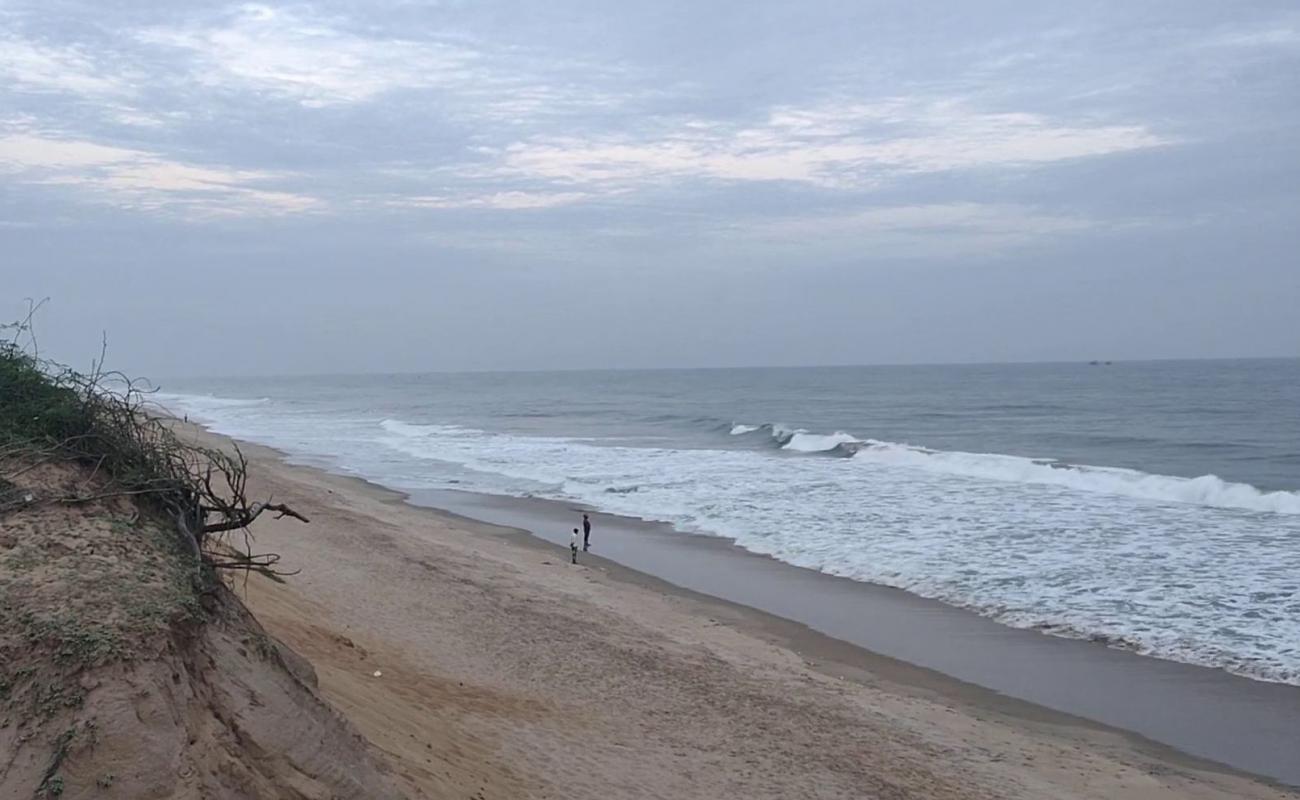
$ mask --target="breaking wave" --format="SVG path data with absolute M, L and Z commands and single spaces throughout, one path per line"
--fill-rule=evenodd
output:
M 1224 669 L 1254 678 L 1300 684 L 1300 646 L 1292 623 L 1300 611 L 1300 493 L 1267 491 L 1209 476 L 1190 478 L 1000 454 L 938 450 L 862 437 L 826 425 L 825 432 L 680 415 L 674 419 L 698 433 L 691 446 L 619 438 L 493 431 L 470 425 L 406 421 L 365 411 L 304 410 L 295 398 L 229 401 L 192 395 L 179 405 L 220 431 L 280 448 L 296 458 L 406 490 L 454 488 L 583 503 L 610 513 L 668 522 L 684 532 L 726 536 L 747 550 L 821 572 L 894 587 L 975 611 L 1011 626 L 1088 639 L 1140 653 Z
M 156 392 L 150 396 L 154 403 L 171 412 L 180 411 L 199 417 L 226 409 L 244 408 L 265 405 L 272 401 L 267 397 L 247 399 L 221 397 L 210 395 L 191 395 Z
M 801 429 L 791 428 L 778 424 L 750 425 L 733 422 L 729 433 L 734 436 L 744 436 L 756 433 L 764 433 L 769 437 L 770 443 L 781 449 L 795 453 L 816 454 L 822 453 L 846 456 L 852 455 L 863 443 L 848 433 L 840 432 L 829 434 L 820 434 Z
M 765 433 L 780 450 L 806 454 L 829 453 L 878 464 L 917 469 L 949 475 L 1003 482 L 1056 486 L 1078 491 L 1120 495 L 1137 499 L 1190 504 L 1277 514 L 1300 515 L 1300 492 L 1264 491 L 1248 484 L 1229 482 L 1211 474 L 1192 478 L 1147 473 L 1134 469 L 1069 464 L 1056 460 L 999 454 L 933 450 L 901 443 L 858 438 L 846 433 L 819 434 L 778 424 L 751 425 L 734 423 L 730 434 L 737 436 Z

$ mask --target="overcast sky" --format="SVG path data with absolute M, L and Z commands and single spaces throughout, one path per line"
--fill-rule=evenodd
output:
M 676 2 L 416 2 L 412 0 L 278 4 L 0 0 L 0 312 L 16 317 L 24 296 L 53 298 L 38 322 L 45 352 L 83 366 L 107 330 L 113 365 L 156 375 L 1300 355 L 1300 14 L 1294 2 Z

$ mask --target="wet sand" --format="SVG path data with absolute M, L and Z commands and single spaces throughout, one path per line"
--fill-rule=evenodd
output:
M 844 591 L 854 603 L 837 614 L 844 629 L 872 619 L 919 660 L 928 652 L 981 652 L 1006 631 L 940 606 L 783 566 L 714 542 L 630 522 L 621 542 L 617 520 L 596 515 L 596 550 L 614 557 L 659 559 L 640 572 L 592 554 L 569 566 L 566 548 L 516 530 L 414 506 L 405 495 L 353 479 L 288 464 L 273 450 L 250 445 L 251 492 L 288 503 L 312 519 L 310 526 L 287 519 L 258 522 L 256 549 L 282 554 L 281 566 L 299 572 L 281 584 L 255 575 L 236 585 L 264 627 L 314 663 L 323 695 L 358 727 L 410 797 L 771 798 L 1059 799 L 1300 798 L 1299 793 L 1125 733 L 963 682 L 815 631 L 805 624 L 670 584 L 647 571 L 677 566 L 671 578 L 760 603 L 789 600 L 789 616 L 826 603 L 827 592 Z M 483 504 L 519 515 L 524 527 L 564 541 L 578 518 L 563 506 L 432 495 L 419 498 L 483 516 Z M 1045 644 L 1027 663 L 1074 643 L 1039 637 Z M 194 430 L 189 434 L 218 445 L 222 439 Z M 815 581 L 816 595 L 796 587 L 801 580 Z M 908 611 L 888 610 L 891 595 Z
M 976 614 L 898 590 L 816 572 L 745 551 L 723 538 L 683 534 L 666 525 L 612 515 L 548 500 L 511 498 L 456 491 L 413 492 L 411 501 L 491 523 L 522 529 L 556 544 L 567 545 L 569 531 L 585 510 L 594 521 L 593 553 L 683 588 L 767 612 L 875 653 L 948 676 L 1009 697 L 1128 731 L 1184 752 L 1294 785 L 1300 785 L 1300 687 L 1251 680 L 1222 671 L 1151 658 L 1092 642 L 1062 638 L 1004 626 Z

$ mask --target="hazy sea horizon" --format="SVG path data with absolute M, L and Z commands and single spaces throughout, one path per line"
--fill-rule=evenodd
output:
M 577 502 L 613 513 L 667 522 L 684 532 L 733 538 L 739 546 L 803 567 L 899 588 L 976 611 L 1006 624 L 1101 641 L 1155 656 L 1225 669 L 1251 678 L 1300 684 L 1300 358 L 1230 359 L 992 364 L 490 372 L 188 379 L 164 382 L 157 401 L 227 434 L 277 447 L 299 460 L 406 490 L 446 488 Z
M 495 367 L 477 369 L 473 368 L 328 371 L 232 373 L 223 375 L 177 373 L 165 375 L 162 380 L 153 381 L 147 376 L 142 376 L 146 382 L 160 389 L 191 383 L 208 383 L 227 380 L 240 381 L 263 379 L 386 378 L 409 376 L 511 374 L 627 373 L 648 372 L 716 372 L 754 370 L 791 370 L 968 367 L 1002 367 L 1083 365 L 1112 366 L 1122 364 L 1203 363 L 1231 362 L 1300 361 L 1300 355 L 1253 355 L 1249 356 L 1186 356 L 1080 359 L 1058 359 L 999 361 L 925 361 L 809 364 L 668 365 L 650 366 L 581 366 L 534 368 Z

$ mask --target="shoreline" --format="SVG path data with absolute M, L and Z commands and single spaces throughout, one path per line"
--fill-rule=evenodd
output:
M 802 627 L 853 648 L 873 660 L 886 659 L 1037 708 L 1129 734 L 1159 747 L 1296 788 L 1300 783 L 1300 686 L 1251 679 L 1218 669 L 1153 657 L 1102 643 L 1007 626 L 975 612 L 894 588 L 811 570 L 744 549 L 726 538 L 682 533 L 668 524 L 635 519 L 549 499 L 512 497 L 454 490 L 423 490 L 407 494 L 407 502 L 476 522 L 506 526 L 567 550 L 566 521 L 587 510 L 593 517 L 598 555 L 632 572 L 659 580 L 675 589 L 739 606 Z M 540 531 L 538 521 L 551 524 Z
M 951 714 L 954 708 L 974 709 L 973 719 L 983 721 L 988 717 L 1049 740 L 1082 738 L 1095 747 L 1118 747 L 1131 754 L 1117 761 L 1129 766 L 1129 759 L 1154 761 L 1148 775 L 1189 771 L 1198 775 L 1213 775 L 1279 789 L 1285 778 L 1260 780 L 1260 773 L 1171 746 L 1140 734 L 999 692 L 915 661 L 871 648 L 786 615 L 773 614 L 761 607 L 687 585 L 681 575 L 663 575 L 619 562 L 614 542 L 617 535 L 610 515 L 596 513 L 593 541 L 597 552 L 615 555 L 615 561 L 601 556 L 583 556 L 582 573 L 597 572 L 600 580 L 612 584 L 611 591 L 647 590 L 673 603 L 689 605 L 691 614 L 706 620 L 705 627 L 733 629 L 760 639 L 793 655 L 803 666 L 833 682 L 852 683 L 868 689 L 908 696 L 912 701 L 936 703 Z M 334 486 L 328 493 L 342 495 L 342 488 L 385 504 L 399 504 L 412 513 L 477 537 L 484 544 L 508 543 L 512 549 L 545 554 L 568 561 L 564 549 L 532 529 L 542 527 L 536 520 L 549 520 L 536 504 L 553 502 L 472 495 L 475 503 L 506 505 L 518 502 L 527 508 L 505 509 L 533 520 L 531 526 L 509 525 L 498 518 L 482 521 L 465 502 L 436 504 L 449 498 L 418 492 L 409 495 L 353 476 L 343 475 L 294 462 L 288 455 L 256 443 L 240 444 L 260 462 L 259 470 L 270 466 L 272 472 L 300 473 Z M 921 618 L 945 617 L 958 627 L 969 625 L 963 616 L 1047 642 L 1073 642 L 1001 626 L 971 613 L 918 598 L 901 591 L 867 585 L 788 565 L 744 551 L 723 540 L 660 531 L 649 535 L 655 549 L 662 549 L 663 537 L 674 537 L 678 557 L 684 547 L 693 557 L 678 561 L 689 564 L 713 563 L 698 556 L 708 550 L 735 563 L 739 553 L 752 564 L 765 564 L 764 569 L 808 576 L 829 586 L 865 587 L 876 594 L 870 601 L 878 604 L 886 592 L 918 602 L 908 627 Z M 1091 643 L 1074 641 L 1076 645 L 1138 659 L 1134 654 L 1100 648 Z M 572 514 L 564 504 L 553 503 L 551 513 Z M 941 646 L 951 651 L 967 649 L 965 644 L 946 642 Z M 251 600 L 265 591 L 259 578 L 256 593 L 250 589 Z M 1114 796 L 1161 796 L 1118 791 Z M 626 519 L 631 524 L 653 529 L 654 525 Z M 264 610 L 254 601 L 251 605 L 261 619 Z M 555 530 L 567 539 L 567 530 L 560 526 Z M 646 537 L 645 529 L 632 535 Z M 217 434 L 199 434 L 225 440 Z M 1242 677 L 1231 680 L 1252 683 Z M 308 656 L 316 659 L 308 646 Z

